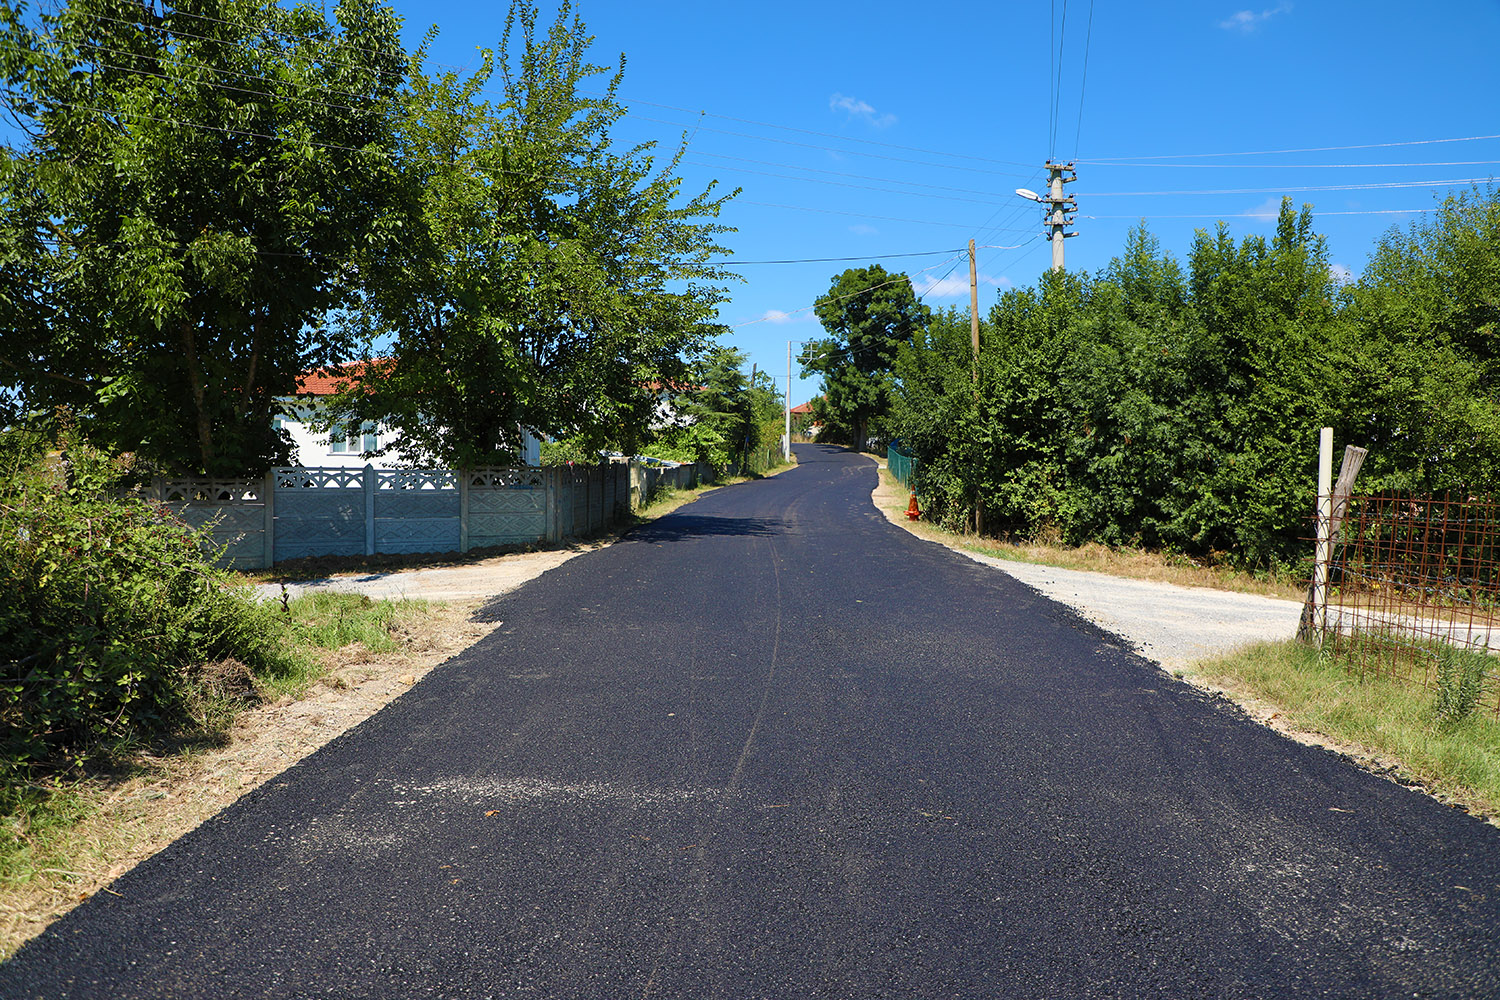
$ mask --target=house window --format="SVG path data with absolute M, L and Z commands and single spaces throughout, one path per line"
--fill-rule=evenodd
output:
M 351 424 L 344 435 L 331 437 L 329 450 L 334 454 L 357 454 L 363 452 L 373 452 L 379 447 L 377 428 L 373 422 L 367 422 L 357 427 Z

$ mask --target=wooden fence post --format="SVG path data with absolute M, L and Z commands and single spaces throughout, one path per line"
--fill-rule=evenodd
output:
M 1313 579 L 1304 605 L 1296 638 L 1309 641 L 1316 630 L 1320 643 L 1328 627 L 1330 568 L 1334 546 L 1351 500 L 1353 487 L 1368 451 L 1353 445 L 1346 446 L 1337 482 L 1331 485 L 1332 428 L 1323 428 L 1321 432 L 1318 479 L 1317 536 Z

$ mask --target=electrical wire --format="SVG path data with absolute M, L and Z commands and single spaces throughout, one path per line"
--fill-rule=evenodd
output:
M 958 223 L 936 222 L 929 220 L 874 215 L 837 210 L 740 199 L 736 199 L 731 205 L 736 206 L 745 205 L 821 214 L 835 215 L 866 220 L 894 222 L 973 231 L 973 223 Z
M 1095 164 L 1109 163 L 1125 160 L 1155 160 L 1273 155 L 1313 152 L 1326 152 L 1362 149 L 1391 148 L 1500 139 L 1500 134 L 1461 137 L 1317 147 L 1292 148 L 1254 151 L 1166 154 L 1150 156 L 1100 157 L 1090 157 L 1087 162 Z
M 832 170 L 773 161 L 767 161 L 697 150 L 693 150 L 687 155 L 716 159 L 778 167 L 851 179 L 867 180 L 925 188 L 938 191 L 959 192 L 973 192 L 973 187 L 956 187 L 930 184 L 912 181 Z M 1028 175 L 1013 175 L 1025 177 L 1028 181 L 1039 172 Z
M 1296 186 L 1278 188 L 1257 188 L 1198 190 L 1116 192 L 1087 192 L 1086 197 L 1127 197 L 1266 194 L 1337 191 L 1388 190 L 1476 185 L 1489 182 L 1490 178 L 1458 178 L 1452 179 L 1396 182 L 1378 182 L 1351 184 Z
M 791 140 L 702 126 L 701 131 L 741 138 L 792 146 L 843 155 L 852 155 L 944 169 L 1011 177 L 1029 176 L 1015 172 L 937 163 L 856 150 L 841 149 Z M 678 122 L 627 113 L 625 117 L 635 120 L 668 126 L 686 131 L 691 126 Z
M 833 263 L 918 257 L 967 252 L 964 248 L 935 251 L 856 256 L 752 261 L 723 261 L 705 262 L 719 266 L 733 266 L 781 264 Z
M 1057 132 L 1060 116 L 1060 106 L 1062 87 L 1062 80 L 1065 64 L 1065 46 L 1067 15 L 1067 0 L 1063 0 L 1061 22 L 1058 37 L 1058 47 L 1056 63 L 1056 77 L 1052 90 L 1052 103 L 1049 142 L 1049 159 L 1056 159 Z
M 621 95 L 618 99 L 628 105 L 641 105 L 690 114 L 699 114 L 708 117 L 751 125 L 848 142 L 952 158 L 1012 166 L 1029 167 L 1028 163 L 925 148 L 841 135 L 833 133 L 744 118 L 701 110 L 652 102 Z M 822 149 L 830 147 L 812 147 Z
M 912 196 L 917 196 L 929 199 L 960 202 L 985 205 L 1004 204 L 990 199 L 968 198 L 951 195 L 925 194 L 888 188 L 815 178 L 804 178 L 786 174 L 754 170 L 742 167 L 727 166 L 720 168 L 732 172 L 834 186 L 853 189 Z M 689 158 L 694 154 L 684 158 L 684 162 L 697 163 Z
M 1115 162 L 1093 165 L 1113 168 L 1118 167 L 1151 169 L 1180 168 L 1215 169 L 1230 169 L 1244 171 L 1268 169 L 1388 169 L 1475 166 L 1487 166 L 1500 164 L 1500 160 L 1486 160 L 1364 163 L 1307 164 L 1219 163 L 1139 163 Z
M 1159 219 L 1209 219 L 1250 218 L 1268 220 L 1276 218 L 1276 214 L 1260 211 L 1249 211 L 1237 213 L 1191 214 L 1092 215 L 1079 216 L 1089 220 Z M 1433 207 L 1408 209 L 1353 210 L 1333 211 L 1314 211 L 1314 217 L 1335 216 L 1402 215 L 1426 213 L 1441 210 Z
M 1094 10 L 1094 0 L 1090 0 L 1087 28 L 1080 93 L 1078 119 L 1075 131 L 1075 141 L 1073 158 L 1076 162 L 1080 135 L 1087 81 L 1087 74 L 1089 55 L 1091 46 L 1092 22 Z
M 776 310 L 767 311 L 777 313 L 777 322 L 784 322 L 791 317 L 814 309 L 820 301 L 836 302 L 858 297 L 872 291 L 905 281 L 910 281 L 910 275 L 899 274 L 884 282 L 864 288 L 856 292 L 838 296 L 821 296 L 813 304 L 787 312 Z M 950 259 L 920 270 L 915 273 L 922 273 L 940 268 L 955 260 L 961 260 L 967 253 L 966 248 Z M 771 316 L 767 315 L 756 319 L 733 325 L 730 329 L 737 329 L 772 321 Z

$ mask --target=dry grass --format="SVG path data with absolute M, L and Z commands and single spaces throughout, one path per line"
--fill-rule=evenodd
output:
M 137 755 L 121 776 L 96 777 L 57 787 L 34 828 L 20 830 L 28 848 L 0 874 L 0 961 L 84 899 L 107 888 L 112 881 L 239 798 L 378 711 L 430 671 L 502 624 L 469 620 L 484 598 L 437 603 L 397 602 L 389 629 L 391 648 L 376 650 L 360 641 L 312 652 L 319 661 L 310 671 L 261 692 L 269 702 L 241 712 L 228 724 L 223 746 L 159 756 Z M 271 581 L 329 577 L 343 573 L 480 564 L 498 559 L 495 552 L 449 555 L 311 561 L 245 577 Z M 633 526 L 659 517 L 741 478 L 661 497 L 605 539 L 565 546 L 568 551 L 590 551 Z M 769 477 L 794 466 L 785 465 L 764 474 Z M 541 571 L 539 562 L 524 577 Z
M 1258 720 L 1300 741 L 1340 751 L 1366 768 L 1500 825 L 1500 719 L 1482 710 L 1456 722 L 1445 722 L 1437 712 L 1434 695 L 1419 686 L 1371 673 L 1361 677 L 1319 656 L 1316 648 L 1290 641 L 1255 645 L 1226 656 L 1202 661 L 1174 674 L 1204 688 L 1225 694 Z
M 0 883 L 0 959 L 5 957 L 83 899 L 103 890 L 115 879 L 248 792 L 375 713 L 435 667 L 493 630 L 499 624 L 470 621 L 481 600 L 427 606 L 423 614 L 405 613 L 391 630 L 396 649 L 374 654 L 361 641 L 319 652 L 324 673 L 296 696 L 290 693 L 240 714 L 230 726 L 223 746 L 167 756 L 138 755 L 126 777 L 90 779 L 59 790 L 53 807 L 63 820 L 29 832 L 28 864 L 15 865 Z
M 882 466 L 879 485 L 873 499 L 887 517 L 925 539 L 1002 559 L 1196 588 L 1209 588 L 1300 601 L 1305 597 L 1305 581 L 1258 576 L 1222 567 L 1204 565 L 1183 556 L 1137 549 L 1117 549 L 1094 543 L 1076 547 L 1038 541 L 1020 543 L 953 532 L 923 521 L 911 522 L 905 517 L 910 495 Z
M 1482 710 L 1455 724 L 1445 724 L 1437 712 L 1433 695 L 1420 686 L 1378 676 L 1359 677 L 1320 657 L 1315 649 L 1295 642 L 1261 644 L 1172 671 L 1174 675 L 1203 689 L 1225 695 L 1258 721 L 1300 742 L 1334 749 L 1363 767 L 1500 825 L 1500 720 Z M 1138 579 L 1300 600 L 1306 595 L 1302 586 L 1209 567 L 1187 565 L 1156 553 L 1113 550 L 1096 544 L 1076 548 L 1042 544 L 1014 544 L 962 535 L 905 518 L 910 495 L 884 469 L 873 499 L 888 518 L 920 536 L 941 544 L 1014 560 Z

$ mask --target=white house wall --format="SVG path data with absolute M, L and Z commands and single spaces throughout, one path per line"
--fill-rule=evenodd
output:
M 363 467 L 367 464 L 377 469 L 392 469 L 401 467 L 395 457 L 388 454 L 365 459 L 359 449 L 348 451 L 334 451 L 328 434 L 315 432 L 310 425 L 315 405 L 302 401 L 290 405 L 292 412 L 285 416 L 277 418 L 277 426 L 287 431 L 291 437 L 294 450 L 291 460 L 293 464 L 308 467 Z M 524 437 L 521 456 L 523 465 L 540 466 L 540 441 L 528 432 Z M 377 425 L 378 443 L 383 446 L 389 443 L 391 432 L 385 425 Z

